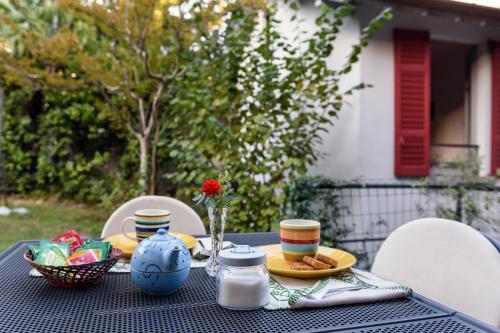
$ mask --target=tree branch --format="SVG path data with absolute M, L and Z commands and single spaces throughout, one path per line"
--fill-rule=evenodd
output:
M 151 113 L 148 120 L 148 124 L 145 133 L 148 136 L 155 122 L 158 113 L 159 107 L 159 101 L 164 88 L 164 85 L 161 81 L 158 85 L 157 89 L 152 102 L 151 107 Z
M 149 67 L 149 62 L 148 57 L 149 59 L 149 54 L 146 47 L 145 46 L 141 53 L 142 62 L 147 75 L 151 78 L 156 80 L 161 83 L 164 84 L 166 80 L 166 78 L 160 74 L 152 72 L 150 68 Z
M 117 44 L 116 40 L 113 40 L 111 49 L 113 58 L 118 64 L 118 65 L 122 70 L 128 94 L 132 98 L 137 102 L 139 109 L 139 119 L 141 124 L 141 128 L 144 129 L 146 126 L 145 116 L 144 101 L 141 97 L 137 95 L 131 86 L 130 77 L 128 70 L 116 53 L 116 44 Z
M 132 127 L 128 119 L 120 112 L 116 106 L 116 105 L 106 91 L 108 88 L 102 82 L 96 85 L 98 86 L 99 90 L 104 97 L 107 103 L 118 117 L 122 123 L 130 133 L 138 139 L 142 138 L 141 137 L 141 134 L 132 128 Z M 121 95 L 123 94 L 117 93 L 117 90 L 113 90 L 113 93 L 119 96 L 123 96 Z
M 146 118 L 144 105 L 144 101 L 141 97 L 137 97 L 139 109 L 139 114 L 141 125 L 142 130 L 143 128 L 143 132 L 146 137 L 149 135 L 149 129 L 146 128 Z
M 154 12 L 152 9 L 150 12 L 149 10 L 149 14 L 147 17 L 142 30 L 139 41 L 139 48 L 142 49 L 146 49 L 145 44 L 146 39 L 150 24 L 152 20 Z M 157 1 L 155 0 L 153 4 L 152 5 L 153 9 L 156 5 Z M 133 1 L 135 2 L 135 8 L 137 8 L 137 1 Z M 138 27 L 139 29 L 139 24 Z
M 154 10 L 151 10 L 145 21 L 144 25 L 142 28 L 140 36 L 138 45 L 135 46 L 134 49 L 141 59 L 145 70 L 147 75 L 151 78 L 165 84 L 166 78 L 160 74 L 152 72 L 149 66 L 149 51 L 148 53 L 146 42 L 148 35 L 149 28 L 154 14 Z M 134 7 L 137 11 L 137 1 L 134 1 L 135 6 Z M 151 5 L 155 8 L 157 1 L 153 1 L 155 2 Z M 139 29 L 139 24 L 138 19 L 136 19 L 137 23 L 136 23 Z M 136 12 L 136 17 L 138 17 Z
M 130 4 L 130 0 L 126 0 L 125 2 L 124 9 L 124 23 L 126 35 L 126 39 L 128 44 L 132 46 L 134 44 L 132 38 L 132 34 L 130 28 L 129 22 Z
M 151 165 L 150 184 L 150 188 L 149 190 L 150 194 L 154 195 L 156 191 L 156 169 L 157 163 L 156 161 L 158 144 L 160 136 L 160 126 L 161 122 L 157 122 L 154 133 L 152 146 L 151 153 Z
M 2 58 L 3 66 L 25 78 L 29 79 L 29 80 L 37 82 L 41 80 L 42 77 L 38 75 L 33 74 L 28 72 L 8 63 L 6 60 L 7 59 Z

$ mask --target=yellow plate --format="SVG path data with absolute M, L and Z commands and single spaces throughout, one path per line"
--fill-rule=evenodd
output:
M 104 239 L 104 241 L 109 241 L 112 245 L 114 247 L 121 249 L 124 257 L 131 257 L 134 251 L 138 244 L 136 240 L 130 239 L 121 234 L 117 234 Z M 180 239 L 185 244 L 188 249 L 192 249 L 196 245 L 197 239 L 189 235 L 182 233 L 173 232 L 169 232 L 169 234 Z M 135 232 L 130 232 L 126 234 L 131 237 L 135 238 Z
M 305 271 L 293 270 L 291 267 L 291 263 L 283 259 L 282 255 L 281 244 L 274 244 L 272 245 L 264 246 L 260 248 L 267 254 L 267 260 L 266 265 L 268 270 L 272 273 L 285 276 L 297 278 L 320 278 L 328 276 L 332 274 L 349 268 L 356 263 L 356 258 L 351 254 L 345 251 L 321 246 L 319 248 L 319 253 L 329 256 L 338 262 L 337 268 L 323 270 Z

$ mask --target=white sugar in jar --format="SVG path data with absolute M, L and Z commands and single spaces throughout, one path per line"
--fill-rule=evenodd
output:
M 218 259 L 221 265 L 220 269 L 217 275 L 217 303 L 225 308 L 239 310 L 248 310 L 260 308 L 266 305 L 269 301 L 269 275 L 265 266 L 266 256 L 264 252 L 245 245 L 233 248 L 224 250 L 219 253 Z

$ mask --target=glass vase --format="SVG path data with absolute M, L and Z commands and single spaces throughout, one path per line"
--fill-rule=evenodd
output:
M 226 221 L 227 211 L 227 207 L 207 207 L 209 220 L 210 224 L 211 244 L 211 250 L 209 259 L 207 261 L 206 271 L 209 276 L 215 277 L 219 269 L 220 265 L 217 259 L 218 254 L 222 250 L 223 246 L 223 240 L 224 226 Z

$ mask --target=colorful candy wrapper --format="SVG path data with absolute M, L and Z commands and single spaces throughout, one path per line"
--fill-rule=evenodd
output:
M 101 255 L 99 250 L 92 249 L 88 249 L 90 250 L 81 251 L 73 253 L 67 260 L 68 265 L 79 265 L 91 263 L 99 261 L 99 258 Z
M 67 243 L 69 245 L 71 253 L 72 253 L 83 244 L 83 242 L 78 233 L 74 230 L 70 230 L 52 239 L 52 241 L 61 242 Z
M 65 257 L 57 247 L 53 247 L 47 246 L 49 247 L 41 247 L 41 250 L 39 254 L 36 259 L 36 262 L 43 265 L 58 266 L 66 266 L 66 259 Z
M 100 260 L 104 260 L 108 258 L 112 246 L 109 242 L 93 241 L 89 241 L 85 242 L 77 252 L 84 251 L 82 250 L 94 249 L 99 250 L 99 251 L 101 255 L 99 259 Z
M 34 259 L 36 259 L 40 253 L 41 249 L 39 245 L 30 245 L 29 248 L 30 249 Z
M 40 243 L 41 252 L 43 252 L 43 250 L 47 248 L 54 249 L 58 250 L 64 257 L 68 257 L 71 254 L 69 245 L 67 244 L 68 243 L 51 241 L 41 240 Z

